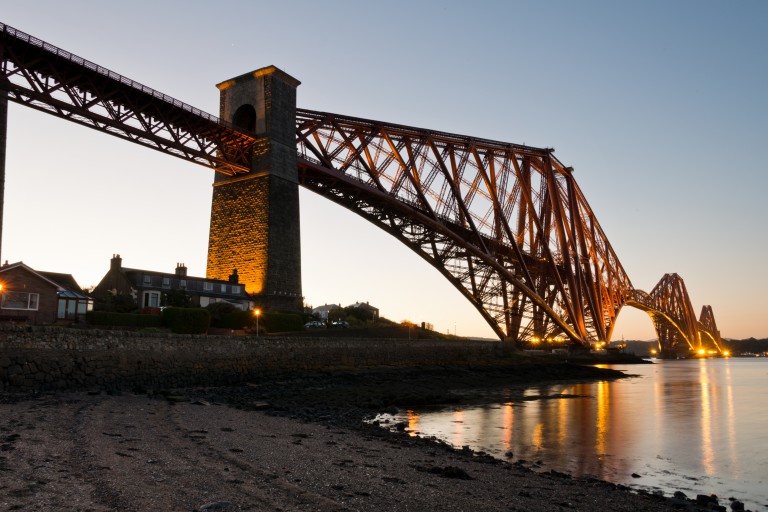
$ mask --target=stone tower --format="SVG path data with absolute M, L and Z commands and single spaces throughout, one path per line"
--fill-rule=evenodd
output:
M 220 94 L 220 118 L 267 139 L 267 150 L 253 157 L 250 174 L 230 177 L 217 172 L 214 179 L 208 252 L 207 278 L 227 280 L 236 268 L 240 283 L 244 284 L 247 292 L 257 294 L 257 305 L 269 311 L 302 311 L 299 201 L 295 129 L 296 89 L 300 82 L 274 66 L 268 66 L 217 84 Z

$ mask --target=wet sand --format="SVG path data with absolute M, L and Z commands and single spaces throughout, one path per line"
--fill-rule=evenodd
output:
M 99 391 L 0 396 L 0 510 L 78 510 L 82 511 L 135 510 L 199 511 L 340 510 L 546 511 L 553 510 L 678 510 L 693 506 L 688 502 L 635 493 L 604 481 L 571 478 L 558 472 L 535 473 L 521 465 L 384 430 L 362 422 L 362 418 L 409 401 L 430 402 L 472 400 L 472 394 L 454 393 L 470 383 L 494 387 L 501 381 L 523 388 L 535 373 L 538 381 L 571 378 L 583 379 L 582 370 L 551 369 L 544 372 L 531 368 L 523 370 L 497 369 L 436 369 L 379 371 L 292 376 L 276 374 L 243 386 L 211 389 Z

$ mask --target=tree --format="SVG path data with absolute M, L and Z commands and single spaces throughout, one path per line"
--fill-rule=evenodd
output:
M 180 307 L 185 308 L 191 306 L 191 298 L 185 290 L 170 290 L 164 294 L 164 306 L 171 307 Z
M 95 310 L 123 313 L 127 313 L 135 311 L 138 308 L 135 300 L 131 295 L 123 294 L 117 294 L 113 295 L 111 293 L 96 299 L 94 306 Z
M 366 309 L 359 307 L 347 306 L 344 310 L 348 318 L 354 318 L 362 322 L 375 322 L 375 317 L 374 313 Z
M 211 325 L 216 326 L 220 326 L 225 317 L 234 312 L 238 309 L 233 305 L 229 303 L 225 302 L 217 302 L 208 305 L 205 309 L 208 310 L 211 316 Z

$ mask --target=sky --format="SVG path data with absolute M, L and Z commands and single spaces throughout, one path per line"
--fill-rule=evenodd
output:
M 576 170 L 574 175 L 635 287 L 649 292 L 666 272 L 682 275 L 697 313 L 710 304 L 723 337 L 768 337 L 768 275 L 765 262 L 768 251 L 768 171 L 763 154 L 768 141 L 768 2 L 652 1 L 637 2 L 505 1 L 211 1 L 116 2 L 3 0 L 0 21 L 212 114 L 218 114 L 218 82 L 272 64 L 300 80 L 298 107 L 553 149 L 558 159 Z M 172 272 L 177 263 L 186 263 L 190 275 L 205 276 L 213 171 L 208 169 L 12 103 L 9 108 L 2 260 L 22 261 L 38 270 L 72 273 L 82 287 L 95 286 L 107 271 L 112 254 L 121 254 L 124 266 Z M 306 190 L 301 190 L 303 292 L 307 304 L 370 302 L 390 319 L 432 323 L 436 330 L 467 336 L 494 337 L 490 328 L 460 293 L 417 255 L 363 219 Z M 654 329 L 646 314 L 625 306 L 614 331 L 614 339 L 653 339 Z

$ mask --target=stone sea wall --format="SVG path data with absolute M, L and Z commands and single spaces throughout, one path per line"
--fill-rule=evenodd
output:
M 476 341 L 444 341 L 393 339 L 242 337 L 64 329 L 49 327 L 23 327 L 3 326 L 0 330 L 0 391 L 33 391 L 98 388 L 102 389 L 163 388 L 235 384 L 272 372 L 295 371 L 317 371 L 384 366 L 407 367 L 429 365 L 452 365 L 498 363 L 513 353 L 514 349 L 506 344 Z

